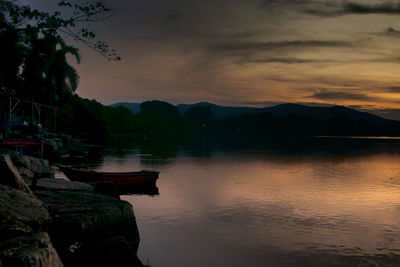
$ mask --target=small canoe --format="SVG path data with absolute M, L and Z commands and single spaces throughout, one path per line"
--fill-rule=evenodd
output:
M 118 185 L 141 186 L 150 186 L 155 185 L 158 178 L 159 172 L 153 171 L 126 172 L 101 172 L 85 170 L 74 168 L 62 166 L 58 166 L 63 173 L 71 180 L 76 181 L 86 182 L 105 181 L 110 181 Z

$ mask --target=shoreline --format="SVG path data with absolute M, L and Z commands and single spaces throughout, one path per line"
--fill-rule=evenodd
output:
M 0 266 L 86 266 L 90 265 L 103 266 L 119 266 L 128 264 L 130 266 L 144 266 L 137 257 L 137 251 L 140 239 L 133 208 L 128 202 L 121 200 L 116 194 L 112 184 L 98 186 L 55 178 L 48 161 L 24 155 L 19 153 L 1 151 L 0 156 L 0 202 L 1 206 L 0 215 Z

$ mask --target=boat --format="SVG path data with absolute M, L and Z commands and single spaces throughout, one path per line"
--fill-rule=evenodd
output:
M 6 148 L 19 152 L 23 153 L 32 154 L 38 154 L 42 156 L 44 149 L 44 140 L 42 139 L 4 139 L 0 137 L 0 146 Z
M 87 182 L 110 181 L 117 185 L 128 186 L 155 186 L 160 172 L 154 171 L 146 171 L 144 170 L 136 172 L 100 172 L 80 169 L 63 166 L 58 166 L 61 171 L 71 180 L 76 181 Z

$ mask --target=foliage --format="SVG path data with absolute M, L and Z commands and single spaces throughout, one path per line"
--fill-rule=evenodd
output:
M 318 121 L 310 117 L 291 113 L 285 116 L 277 117 L 270 113 L 262 113 L 255 115 L 232 116 L 217 120 L 211 120 L 212 114 L 209 107 L 192 107 L 182 117 L 178 112 L 176 107 L 168 103 L 160 101 L 149 101 L 141 104 L 141 112 L 135 115 L 128 109 L 122 106 L 116 108 L 105 106 L 93 100 L 83 99 L 76 95 L 70 97 L 58 114 L 58 131 L 68 133 L 84 139 L 89 143 L 112 144 L 126 144 L 130 142 L 138 142 L 144 150 L 147 146 L 156 147 L 168 147 L 172 142 L 176 145 L 185 140 L 194 140 L 214 139 L 222 142 L 236 140 L 241 142 L 272 139 L 284 137 L 319 136 L 398 136 L 400 129 L 400 122 L 387 120 L 379 120 L 375 121 L 358 119 L 351 120 L 341 115 Z
M 49 35 L 61 37 L 60 33 L 68 35 L 94 49 L 108 59 L 113 60 L 121 60 L 114 49 L 110 48 L 106 42 L 96 39 L 96 34 L 87 27 L 88 23 L 103 21 L 109 17 L 111 10 L 100 1 L 97 1 L 93 3 L 73 4 L 68 1 L 62 0 L 58 2 L 58 6 L 64 9 L 63 12 L 57 11 L 50 13 L 37 10 L 33 10 L 27 5 L 17 5 L 15 0 L 0 0 L 0 9 L 1 13 L 0 18 L 2 22 L 17 29 L 21 32 L 33 32 L 44 36 Z M 65 17 L 63 14 L 72 14 L 73 15 Z
M 57 100 L 63 100 L 77 89 L 79 78 L 77 72 L 68 62 L 67 56 L 72 55 L 79 64 L 80 57 L 78 49 L 66 43 L 64 37 L 69 36 L 94 49 L 109 60 L 120 60 L 120 56 L 104 42 L 96 39 L 96 35 L 85 26 L 90 22 L 100 21 L 107 18 L 110 10 L 100 2 L 80 4 L 72 4 L 64 0 L 58 2 L 59 8 L 64 8 L 64 12 L 57 11 L 50 13 L 32 9 L 27 5 L 18 5 L 16 0 L 0 0 L 0 47 L 3 59 L 0 64 L 0 93 L 16 95 L 22 98 L 36 100 L 41 102 L 53 104 Z M 65 18 L 63 14 L 73 14 Z
M 196 128 L 202 128 L 206 127 L 212 116 L 212 112 L 210 106 L 194 106 L 196 107 L 191 107 L 184 115 L 184 119 L 188 125 L 188 126 Z
M 148 101 L 141 104 L 141 112 L 138 114 L 143 123 L 144 128 L 151 131 L 154 130 L 178 130 L 181 126 L 181 119 L 178 111 L 176 107 L 166 102 L 158 101 Z
M 127 108 L 121 107 L 115 108 L 104 106 L 96 101 L 80 98 L 77 94 L 69 98 L 60 110 L 58 114 L 58 131 L 70 134 L 77 137 L 85 139 L 88 143 L 104 144 L 109 143 L 112 139 L 113 135 L 123 133 L 132 133 L 135 129 L 137 119 Z

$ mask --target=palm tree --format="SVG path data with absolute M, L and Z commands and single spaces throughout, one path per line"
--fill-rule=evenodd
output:
M 67 55 L 71 54 L 77 61 L 79 63 L 80 59 L 78 49 L 67 45 L 65 43 L 59 36 L 47 35 L 38 39 L 37 35 L 30 38 L 30 51 L 26 58 L 24 66 L 23 74 L 26 85 L 26 89 L 29 93 L 34 95 L 36 99 L 49 104 L 54 104 L 56 100 L 61 100 L 75 91 L 78 85 L 79 77 L 75 69 L 68 63 Z
M 57 100 L 63 101 L 68 96 L 75 92 L 78 86 L 79 77 L 75 69 L 68 63 L 67 55 L 72 55 L 79 64 L 80 60 L 80 57 L 78 49 L 74 47 L 66 45 L 64 41 L 58 36 L 46 36 L 43 40 L 47 47 L 47 63 L 46 67 L 45 90 L 49 98 L 47 103 L 53 104 Z
M 28 52 L 22 65 L 22 76 L 24 85 L 19 92 L 20 96 L 25 99 L 30 98 L 32 105 L 32 110 L 31 123 L 34 123 L 34 109 L 33 104 L 35 101 L 52 105 L 54 105 L 58 99 L 61 101 L 76 90 L 78 85 L 79 77 L 75 69 L 69 63 L 66 56 L 70 54 L 76 59 L 79 64 L 80 59 L 78 49 L 67 45 L 65 43 L 60 36 L 49 34 L 39 38 L 36 30 L 31 32 L 27 31 L 25 42 L 27 44 Z
M 20 67 L 23 61 L 23 46 L 20 39 L 18 32 L 15 28 L 11 27 L 5 23 L 0 16 L 0 51 L 2 60 L 0 62 L 0 92 L 4 94 L 13 94 L 18 88 L 21 82 L 19 75 Z

